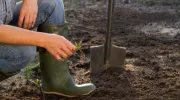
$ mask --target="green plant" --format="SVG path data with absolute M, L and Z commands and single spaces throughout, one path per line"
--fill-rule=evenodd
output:
M 45 96 L 42 89 L 41 84 L 41 80 L 38 79 L 34 80 L 28 81 L 31 82 L 37 86 L 40 90 L 41 96 L 40 95 L 41 100 L 46 100 L 45 97 Z
M 40 88 L 41 87 L 40 82 L 40 80 L 38 79 L 34 80 L 33 82 L 33 80 L 29 82 L 31 82 L 36 85 L 36 86 Z
M 30 64 L 25 68 L 24 73 L 26 79 L 29 80 L 34 73 L 35 75 L 35 70 L 34 72 L 33 68 L 38 67 L 39 67 L 40 63 L 38 61 L 37 64 L 33 64 L 33 63 Z
M 82 43 L 83 39 L 82 41 L 81 39 L 79 43 L 75 42 L 75 46 L 78 52 L 79 50 L 80 54 L 80 63 L 84 63 L 86 57 L 85 56 L 84 52 L 82 50 Z
M 82 39 L 79 43 L 75 42 L 75 46 L 78 51 L 81 50 L 82 46 Z
M 25 68 L 24 75 L 25 73 L 25 77 L 28 81 L 29 80 L 33 73 L 34 74 L 35 73 L 30 66 L 28 66 Z

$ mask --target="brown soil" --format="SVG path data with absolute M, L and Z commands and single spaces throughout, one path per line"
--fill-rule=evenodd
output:
M 179 100 L 180 94 L 180 42 L 179 38 L 180 17 L 179 6 L 165 6 L 161 5 L 157 6 L 150 6 L 148 7 L 140 4 L 134 3 L 128 4 L 121 4 L 117 3 L 115 7 L 114 21 L 113 28 L 113 43 L 119 46 L 127 47 L 127 52 L 125 66 L 125 71 L 119 73 L 108 70 L 108 71 L 101 73 L 93 78 L 93 83 L 98 87 L 95 91 L 89 95 L 76 98 L 67 98 L 56 96 L 46 96 L 46 100 Z M 102 6 L 92 6 L 82 9 L 70 10 L 66 10 L 67 21 L 71 23 L 70 28 L 73 37 L 73 41 L 79 41 L 83 38 L 83 47 L 82 49 L 85 55 L 85 59 L 79 51 L 69 60 L 70 70 L 71 74 L 74 76 L 75 82 L 80 84 L 92 81 L 92 77 L 90 75 L 90 52 L 89 47 L 93 45 L 97 45 L 102 44 L 104 40 L 104 36 L 106 32 L 106 9 Z M 29 82 L 26 82 L 22 76 L 23 75 L 19 75 L 11 78 L 1 83 L 0 98 L 7 100 L 39 100 L 41 96 L 39 89 L 34 85 Z

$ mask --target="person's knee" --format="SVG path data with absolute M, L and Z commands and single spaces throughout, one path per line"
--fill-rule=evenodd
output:
M 64 10 L 64 5 L 62 0 L 38 0 L 38 16 L 37 21 L 44 24 L 60 24 L 64 23 L 65 17 L 64 19 L 65 15 Z
M 39 6 L 40 6 L 44 8 L 46 8 L 52 11 L 54 9 L 55 9 L 57 2 L 57 0 L 39 0 L 38 3 L 39 1 Z
M 14 46 L 4 45 L 6 46 L 1 46 L 0 51 L 1 51 L 0 64 L 0 70 L 3 72 L 8 74 L 9 73 L 14 73 L 18 72 L 34 59 L 36 55 L 36 47 L 28 46 Z
M 45 13 L 51 13 L 52 15 L 53 11 L 57 11 L 58 9 L 58 12 L 62 14 L 61 11 L 65 12 L 64 11 L 64 4 L 62 0 L 38 0 L 39 11 L 41 12 L 42 9 L 42 11 L 45 10 Z
M 36 54 L 36 47 L 28 46 L 29 47 L 25 47 L 20 50 L 22 52 L 19 52 L 20 57 L 18 58 L 21 59 L 22 61 L 25 60 L 23 61 L 27 63 L 33 60 L 35 58 Z
M 16 68 L 14 69 L 18 70 L 23 68 L 30 62 L 35 58 L 36 54 L 36 47 L 28 46 L 21 46 L 19 47 L 18 47 L 11 49 L 8 56 L 10 57 L 8 58 L 7 59 L 9 63 L 10 61 L 11 65 L 12 66 L 16 66 Z

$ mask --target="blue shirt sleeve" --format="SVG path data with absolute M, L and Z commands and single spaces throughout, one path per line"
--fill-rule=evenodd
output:
M 4 23 L 2 22 L 4 21 L 0 20 L 0 25 Z

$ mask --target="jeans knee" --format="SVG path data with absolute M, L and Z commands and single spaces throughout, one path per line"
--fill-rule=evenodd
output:
M 30 46 L 18 46 L 14 47 L 7 47 L 7 52 L 5 56 L 6 56 L 6 60 L 11 64 L 9 65 L 13 67 L 13 70 L 19 70 L 23 68 L 30 62 L 35 58 L 36 54 L 36 47 Z
M 36 47 L 32 46 L 22 46 L 20 47 L 13 52 L 12 51 L 13 55 L 12 53 L 13 56 L 9 58 L 11 59 L 8 60 L 12 59 L 11 63 L 9 60 L 9 62 L 12 64 L 10 65 L 15 67 L 13 69 L 14 71 L 18 70 L 16 71 L 20 70 L 25 67 L 35 58 L 36 54 Z
M 17 72 L 19 71 L 23 68 L 35 58 L 36 54 L 36 47 L 30 46 L 14 46 L 4 45 L 6 46 L 2 46 L 0 49 L 1 54 L 0 59 L 0 70 L 1 70 L 5 73 Z
M 48 9 L 52 11 L 55 9 L 57 2 L 57 0 L 39 0 L 38 3 L 39 1 L 39 5 L 40 7 Z
M 65 17 L 64 19 L 65 15 L 64 10 L 64 5 L 62 0 L 38 0 L 38 15 L 37 22 L 40 22 L 42 24 L 60 24 L 64 23 Z
M 36 47 L 30 46 L 26 46 L 28 47 L 23 47 L 17 52 L 17 56 L 18 55 L 20 56 L 16 58 L 20 60 L 21 61 L 18 61 L 26 64 L 33 60 L 35 58 L 36 54 Z

